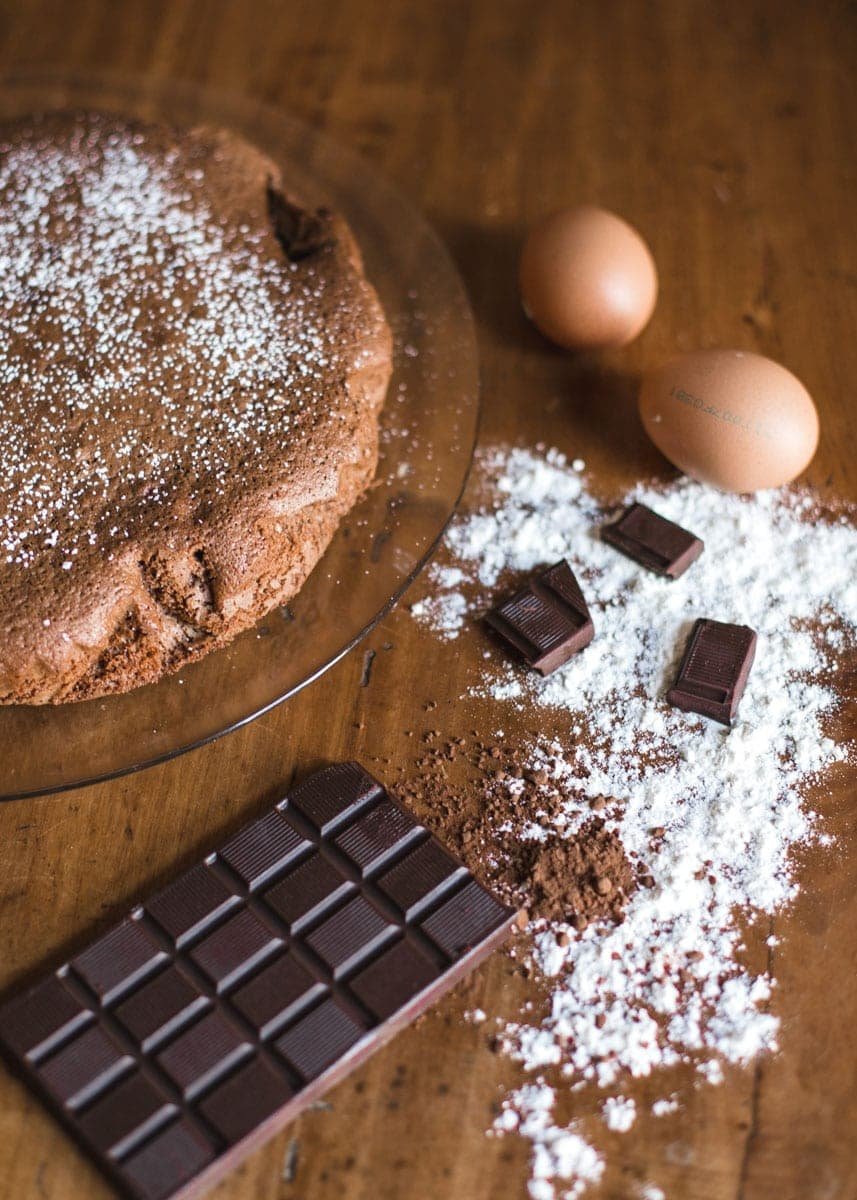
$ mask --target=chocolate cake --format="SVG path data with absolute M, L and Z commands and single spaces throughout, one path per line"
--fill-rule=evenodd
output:
M 0 702 L 33 704 L 87 699 L 149 683 L 224 644 L 297 592 L 377 467 L 378 417 L 391 371 L 391 334 L 350 230 L 338 215 L 305 208 L 273 161 L 237 134 L 209 127 L 182 129 L 90 112 L 41 115 L 0 126 L 0 448 Z

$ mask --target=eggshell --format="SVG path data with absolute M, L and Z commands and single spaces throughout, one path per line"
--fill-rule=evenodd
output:
M 657 273 L 653 257 L 640 234 L 616 214 L 590 205 L 558 211 L 541 221 L 529 233 L 522 252 L 519 275 L 522 300 L 526 313 L 548 338 L 569 349 L 590 349 L 622 346 L 637 336 L 649 321 L 656 302 L 658 288 Z
M 818 443 L 819 425 L 815 404 L 801 382 L 783 366 L 763 356 L 743 351 L 716 349 L 689 353 L 646 375 L 639 396 L 639 413 L 648 435 L 666 457 L 688 475 L 727 491 L 745 493 L 781 485 L 797 477 L 811 461 Z

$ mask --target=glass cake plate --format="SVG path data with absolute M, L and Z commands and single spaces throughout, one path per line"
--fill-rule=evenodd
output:
M 395 337 L 395 367 L 382 419 L 381 458 L 376 482 L 344 521 L 322 559 L 289 608 L 277 610 L 229 646 L 163 680 L 124 695 L 59 706 L 0 706 L 0 798 L 7 799 L 61 790 L 138 770 L 195 748 L 263 714 L 314 680 L 357 644 L 401 596 L 427 560 L 450 519 L 468 476 L 478 425 L 478 360 L 473 320 L 464 287 L 441 241 L 414 208 L 363 160 L 304 123 L 263 104 L 171 82 L 27 75 L 0 80 L 0 117 L 7 118 L 38 109 L 85 106 L 183 122 L 211 121 L 234 129 L 256 143 L 286 169 L 289 185 L 311 204 L 327 203 L 344 214 L 359 239 L 369 279 L 377 288 Z

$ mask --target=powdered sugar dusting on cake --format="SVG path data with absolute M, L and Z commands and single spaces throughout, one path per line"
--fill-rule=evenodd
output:
M 215 491 L 228 484 L 238 462 L 250 469 L 262 462 L 272 443 L 279 447 L 319 418 L 317 401 L 329 394 L 329 378 L 339 367 L 335 343 L 325 328 L 324 281 L 273 252 L 261 229 L 231 227 L 205 201 L 202 169 L 187 174 L 187 159 L 176 152 L 156 153 L 142 131 L 88 116 L 63 140 L 35 125 L 0 148 L 0 306 L 5 326 L 0 348 L 0 439 L 5 460 L 0 498 L 0 561 L 25 566 L 47 553 L 67 572 L 86 545 L 119 543 L 131 533 L 135 505 L 145 506 L 149 516 L 195 477 Z

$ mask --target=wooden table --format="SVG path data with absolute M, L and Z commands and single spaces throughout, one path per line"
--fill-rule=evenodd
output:
M 781 357 L 808 385 L 822 410 L 822 442 L 809 479 L 856 500 L 857 379 L 857 9 L 853 3 L 540 0 L 385 0 L 169 0 L 122 4 L 112 0 L 6 2 L 0 5 L 0 69 L 47 64 L 132 71 L 195 80 L 279 103 L 359 150 L 396 181 L 445 235 L 473 297 L 483 358 L 485 440 L 545 441 L 585 458 L 606 493 L 665 467 L 635 423 L 632 401 L 639 369 L 677 348 L 730 343 Z M 433 727 L 452 737 L 469 718 L 459 685 L 468 646 L 440 644 L 399 610 L 366 643 L 377 652 L 369 686 L 361 686 L 363 656 L 359 650 L 289 704 L 201 751 L 117 783 L 1 808 L 0 818 L 0 939 L 4 985 L 121 909 L 266 804 L 293 772 L 341 757 L 411 761 L 414 743 L 403 732 Z M 630 1135 L 597 1135 L 611 1160 L 599 1196 L 634 1197 L 640 1182 L 655 1176 L 674 1200 L 842 1200 L 857 1196 L 856 898 L 850 822 L 853 776 L 842 770 L 820 802 L 839 849 L 804 855 L 799 902 L 776 923 L 782 1053 L 747 1072 L 730 1071 L 723 1087 L 685 1091 L 686 1107 L 674 1120 L 641 1119 Z M 466 1006 L 512 1012 L 522 985 L 500 954 L 467 987 L 395 1042 L 220 1186 L 221 1200 L 448 1200 L 525 1196 L 527 1146 L 483 1137 L 502 1087 L 516 1081 L 511 1064 L 487 1051 L 484 1033 L 460 1020 Z M 662 294 L 653 324 L 633 348 L 586 364 L 552 350 L 521 319 L 514 281 L 516 256 L 525 225 L 551 206 L 584 199 L 614 207 L 645 231 L 661 270 Z M 110 1191 L 33 1100 L 4 1073 L 0 1079 L 0 1193 L 15 1200 L 105 1198 Z M 857 721 L 853 703 L 839 722 L 844 737 Z M 428 678 L 438 709 L 424 713 Z

